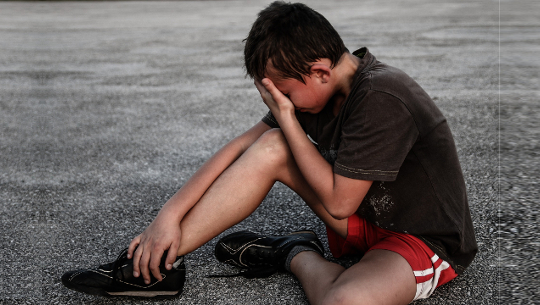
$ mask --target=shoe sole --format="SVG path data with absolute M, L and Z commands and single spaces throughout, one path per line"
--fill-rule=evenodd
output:
M 94 288 L 92 287 L 75 285 L 71 283 L 64 283 L 65 286 L 70 289 L 88 294 L 109 297 L 131 297 L 154 298 L 165 298 L 165 299 L 178 297 L 181 294 L 182 290 L 174 291 L 131 291 L 109 292 L 100 288 Z
M 171 297 L 171 298 L 176 296 L 180 294 L 180 291 L 125 291 L 121 292 L 105 292 L 111 296 L 122 296 L 143 297 L 162 297 L 166 298 Z

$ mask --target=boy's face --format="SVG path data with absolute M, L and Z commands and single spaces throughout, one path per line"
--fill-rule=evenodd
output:
M 277 72 L 270 62 L 267 67 L 267 72 L 265 76 L 269 78 L 273 82 L 277 89 L 289 98 L 297 110 L 314 114 L 320 112 L 325 107 L 332 95 L 331 88 L 321 81 L 322 80 L 313 73 L 309 76 L 304 76 L 305 84 L 298 80 L 289 78 L 285 79 L 279 77 Z

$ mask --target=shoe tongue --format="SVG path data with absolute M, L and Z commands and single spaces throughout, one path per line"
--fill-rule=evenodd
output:
M 182 263 L 184 261 L 184 257 L 182 256 L 178 257 L 177 256 L 177 260 L 173 263 L 173 268 L 177 269 Z
M 111 271 L 113 268 L 114 262 L 110 263 L 109 263 L 102 265 L 100 265 L 99 268 L 100 269 L 108 271 Z
M 126 259 L 127 261 L 127 249 L 124 249 L 117 258 L 116 261 L 102 265 L 99 266 L 99 268 L 103 270 L 112 271 L 114 268 L 115 264 L 119 267 L 123 264 Z

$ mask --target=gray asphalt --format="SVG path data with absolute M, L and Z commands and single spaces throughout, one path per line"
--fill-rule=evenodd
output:
M 209 274 L 235 272 L 213 259 L 214 240 L 187 257 L 188 279 L 182 297 L 168 301 L 100 298 L 76 293 L 63 287 L 59 278 L 65 270 L 108 262 L 153 220 L 163 203 L 222 145 L 260 120 L 266 110 L 250 80 L 244 77 L 242 66 L 243 41 L 256 15 L 269 1 L 186 1 L 170 2 L 0 2 L 0 304 L 308 304 L 296 279 L 283 273 L 266 279 L 206 278 Z M 539 249 L 538 210 L 540 91 L 539 78 L 540 4 L 536 1 L 477 1 L 473 2 L 432 0 L 390 1 L 319 0 L 305 2 L 330 19 L 351 50 L 367 45 L 380 61 L 399 67 L 415 78 L 430 94 L 447 117 L 455 137 L 464 173 L 480 252 L 465 274 L 436 291 L 432 298 L 414 304 L 530 304 L 538 302 Z M 256 213 L 227 232 L 247 229 L 274 235 L 304 228 L 314 229 L 326 243 L 324 227 L 296 195 L 280 184 L 275 186 Z M 354 258 L 341 263 L 354 264 Z

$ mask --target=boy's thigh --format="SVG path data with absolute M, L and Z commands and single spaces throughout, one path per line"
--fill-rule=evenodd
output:
M 359 262 L 343 272 L 334 283 L 327 296 L 326 304 L 407 304 L 411 302 L 415 296 L 416 290 L 416 280 L 412 269 L 408 262 L 399 254 L 391 251 L 376 249 L 367 252 Z

